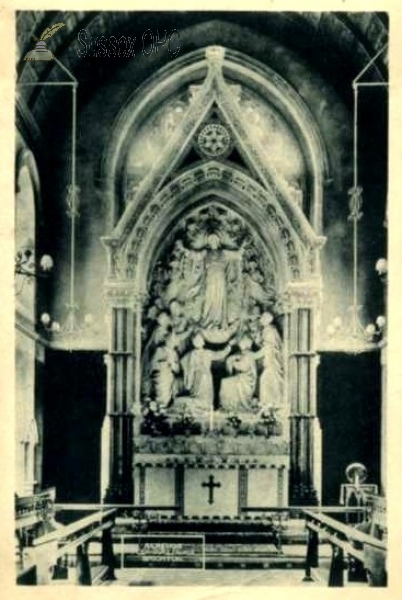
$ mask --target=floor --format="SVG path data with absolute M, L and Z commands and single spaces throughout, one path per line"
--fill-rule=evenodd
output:
M 104 583 L 108 585 L 133 586 L 210 586 L 218 587 L 249 586 L 282 586 L 325 587 L 327 583 L 325 575 L 328 570 L 323 564 L 319 571 L 314 571 L 314 582 L 303 582 L 304 573 L 303 569 L 269 569 L 265 570 L 257 569 L 209 569 L 205 570 L 197 569 L 158 569 L 154 568 L 132 569 L 116 569 L 116 581 Z
M 226 587 L 230 588 L 247 586 L 274 587 L 327 587 L 330 563 L 331 551 L 330 546 L 323 544 L 320 548 L 320 566 L 312 569 L 312 575 L 313 581 L 304 581 L 304 568 L 287 568 L 286 563 L 280 568 L 273 567 L 269 568 L 208 568 L 204 570 L 195 568 L 120 568 L 115 570 L 116 580 L 103 582 L 103 585 L 146 587 L 171 586 L 188 587 L 199 586 Z M 366 587 L 366 584 L 348 582 L 345 571 L 344 583 L 345 587 Z M 298 545 L 294 547 L 286 547 L 287 553 L 291 555 L 296 555 L 302 550 Z

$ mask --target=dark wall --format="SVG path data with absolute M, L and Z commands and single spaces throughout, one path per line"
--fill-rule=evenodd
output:
M 323 466 L 323 496 L 322 500 L 324 504 L 337 504 L 339 500 L 340 484 L 346 482 L 345 469 L 351 462 L 361 462 L 368 468 L 368 483 L 380 483 L 381 379 L 379 352 L 368 352 L 355 355 L 336 353 L 326 353 L 321 355 L 321 361 L 318 371 L 318 412 L 322 428 L 323 448 L 322 462 Z
M 101 429 L 103 417 L 105 413 L 106 383 L 106 369 L 101 352 L 80 352 L 48 351 L 46 362 L 46 389 L 44 401 L 44 450 L 43 481 L 45 486 L 57 486 L 57 501 L 96 502 L 100 501 L 100 475 Z

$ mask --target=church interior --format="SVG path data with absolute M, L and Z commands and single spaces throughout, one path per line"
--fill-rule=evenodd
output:
M 385 586 L 387 581 L 386 468 L 387 228 L 388 162 L 388 14 L 373 12 L 98 12 L 19 11 L 16 15 L 17 58 L 15 160 L 15 494 L 17 582 L 21 584 L 138 585 L 230 583 L 254 580 L 258 585 Z M 42 42 L 54 58 L 31 58 L 39 54 Z

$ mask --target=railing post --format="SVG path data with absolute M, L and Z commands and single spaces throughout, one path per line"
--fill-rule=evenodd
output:
M 84 544 L 77 546 L 76 557 L 77 561 L 76 565 L 77 573 L 77 581 L 78 585 L 88 586 L 92 585 L 90 566 L 88 552 L 88 544 Z
M 57 549 L 57 543 L 49 543 L 51 544 L 46 544 L 42 547 L 35 549 L 32 555 L 34 563 L 36 567 L 36 585 L 48 585 L 52 579 L 54 562 L 53 561 L 53 553 L 55 553 Z
M 386 557 L 384 551 L 376 549 L 365 544 L 364 549 L 364 563 L 367 573 L 367 579 L 370 587 L 385 587 L 387 584 Z
M 305 567 L 305 575 L 303 581 L 307 582 L 309 581 L 313 581 L 313 578 L 311 574 L 311 567 L 318 567 L 318 551 L 319 537 L 317 532 L 309 529 L 308 534 L 307 549 Z
M 343 549 L 333 544 L 332 547 L 332 558 L 330 568 L 329 576 L 328 587 L 344 587 L 344 554 Z
M 349 562 L 347 574 L 347 580 L 350 582 L 367 582 L 368 581 L 365 567 L 363 563 L 353 557 L 349 557 Z
M 116 580 L 114 569 L 115 570 L 116 565 L 116 561 L 113 548 L 112 525 L 102 531 L 102 564 L 108 567 L 106 575 L 106 580 Z

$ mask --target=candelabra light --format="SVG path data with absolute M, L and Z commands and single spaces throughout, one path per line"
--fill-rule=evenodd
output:
M 28 247 L 19 250 L 15 256 L 15 274 L 25 277 L 29 281 L 33 281 L 31 279 L 46 276 L 51 271 L 54 265 L 54 262 L 51 256 L 46 254 L 41 257 L 38 263 L 35 260 L 35 255 L 33 249 Z
M 54 333 L 58 333 L 60 330 L 60 324 L 56 321 L 53 320 L 49 314 L 45 312 L 44 314 L 43 312 L 40 318 L 40 321 L 45 330 Z
M 332 322 L 327 328 L 326 334 L 331 342 L 341 341 L 343 342 L 349 338 L 355 349 L 357 350 L 359 345 L 365 345 L 378 342 L 382 340 L 385 332 L 386 322 L 385 316 L 381 315 L 376 318 L 375 323 L 370 323 L 364 327 L 359 320 L 355 323 L 346 322 L 339 316 L 334 318 Z
M 61 325 L 52 319 L 48 313 L 41 314 L 41 322 L 45 329 L 53 334 L 71 337 L 84 331 L 89 329 L 93 323 L 93 318 L 91 314 L 86 314 L 82 322 L 78 322 L 77 313 L 79 309 L 75 299 L 75 279 L 76 257 L 76 221 L 79 216 L 79 197 L 80 189 L 76 182 L 76 145 L 77 123 L 77 87 L 78 83 L 73 76 L 69 73 L 73 81 L 71 85 L 72 95 L 72 109 L 71 138 L 72 142 L 71 147 L 71 178 L 70 183 L 67 188 L 66 202 L 67 208 L 66 212 L 70 223 L 70 262 L 69 285 L 69 300 L 67 304 L 67 316 L 65 322 Z
M 74 316 L 74 320 L 69 319 L 71 312 L 69 308 L 68 318 L 63 326 L 57 321 L 53 319 L 49 313 L 45 312 L 40 316 L 40 320 L 41 324 L 46 331 L 53 334 L 74 334 L 78 332 L 82 332 L 91 328 L 94 322 L 93 315 L 89 313 L 84 316 L 82 323 L 79 323 Z
M 359 249 L 358 245 L 359 223 L 363 216 L 363 190 L 359 183 L 358 146 L 358 95 L 360 87 L 372 84 L 361 81 L 364 74 L 384 51 L 386 47 L 385 45 L 352 82 L 353 100 L 353 185 L 349 192 L 349 213 L 348 220 L 352 222 L 352 238 L 353 242 L 352 249 L 353 273 L 353 302 L 350 308 L 351 314 L 346 323 L 340 316 L 335 317 L 326 330 L 326 337 L 329 347 L 345 351 L 359 352 L 382 341 L 386 332 L 386 318 L 382 315 L 377 317 L 375 323 L 369 323 L 366 327 L 361 323 L 360 316 L 361 306 L 359 302 L 358 277 L 359 269 Z M 382 282 L 387 284 L 387 262 L 385 258 L 379 258 L 376 263 L 375 268 Z M 389 85 L 385 82 L 378 85 Z
M 15 280 L 15 292 L 16 296 L 20 295 L 24 287 L 25 283 L 31 284 L 36 279 L 48 276 L 54 265 L 54 261 L 50 255 L 44 254 L 39 261 L 35 261 L 35 253 L 32 245 L 24 247 L 17 251 L 15 257 L 14 274 L 17 276 Z
M 380 314 L 376 319 L 374 323 L 370 323 L 364 326 L 361 322 L 359 313 L 362 307 L 355 303 L 350 307 L 351 317 L 345 321 L 339 316 L 335 317 L 326 330 L 327 338 L 330 345 L 342 346 L 345 350 L 349 345 L 354 352 L 367 348 L 367 346 L 379 343 L 383 340 L 386 332 L 386 317 Z M 375 269 L 379 276 L 382 283 L 386 285 L 387 279 L 387 261 L 384 257 L 376 262 Z

